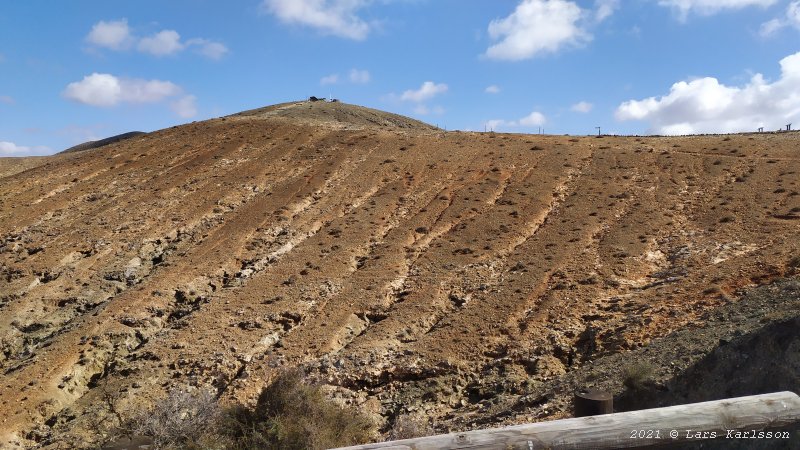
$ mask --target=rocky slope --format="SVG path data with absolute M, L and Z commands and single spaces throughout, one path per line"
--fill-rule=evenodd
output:
M 68 148 L 60 153 L 65 153 L 76 152 L 94 149 L 125 140 L 135 138 L 143 135 L 147 133 L 133 131 L 135 132 L 129 132 L 102 139 L 87 142 Z
M 565 404 L 522 403 L 511 417 L 499 418 L 489 410 L 508 396 L 524 398 L 556 380 L 566 380 L 596 360 L 635 351 L 658 338 L 696 326 L 720 308 L 736 302 L 741 288 L 764 284 L 791 273 L 800 254 L 799 135 L 795 133 L 682 137 L 582 137 L 444 132 L 411 119 L 340 103 L 296 102 L 167 129 L 82 152 L 58 154 L 29 169 L 0 179 L 0 447 L 85 447 L 125 417 L 176 386 L 212 386 L 223 400 L 252 401 L 277 366 L 303 364 L 337 396 L 375 414 L 387 426 L 399 413 L 425 413 L 443 430 L 489 422 L 554 418 L 566 415 Z M 594 379 L 619 377 L 619 373 L 600 373 Z
M 24 171 L 42 164 L 49 158 L 46 157 L 0 157 L 0 178 L 13 175 Z

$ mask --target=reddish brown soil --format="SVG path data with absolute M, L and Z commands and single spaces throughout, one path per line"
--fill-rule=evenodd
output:
M 305 364 L 340 397 L 384 418 L 406 411 L 423 412 L 446 426 L 470 405 L 493 397 L 481 382 L 490 373 L 499 374 L 521 393 L 600 356 L 629 351 L 700 320 L 708 311 L 730 302 L 738 288 L 766 283 L 783 275 L 800 248 L 800 135 L 795 133 L 683 137 L 579 137 L 443 132 L 409 119 L 349 105 L 300 102 L 164 130 L 89 151 L 57 155 L 13 175 L 1 159 L 0 208 L 0 448 L 64 442 L 72 446 L 101 436 L 115 421 L 94 419 L 109 393 L 124 417 L 175 386 L 214 385 L 223 400 L 251 401 L 276 366 Z

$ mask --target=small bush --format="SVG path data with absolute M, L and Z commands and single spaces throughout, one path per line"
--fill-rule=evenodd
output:
M 306 382 L 298 369 L 282 372 L 260 395 L 256 407 L 252 410 L 240 406 L 229 410 L 225 416 L 223 427 L 232 443 L 228 448 L 246 450 L 313 450 L 361 444 L 370 441 L 375 432 L 375 426 L 370 419 L 353 409 L 341 406 L 326 397 L 320 386 Z
M 717 285 L 712 285 L 707 288 L 703 290 L 703 294 L 707 295 L 716 294 L 721 294 L 725 292 Z
M 154 450 L 171 449 L 224 449 L 224 444 L 219 437 L 218 426 L 222 411 L 218 405 L 214 396 L 207 392 L 203 391 L 192 392 L 176 390 L 169 393 L 167 397 L 157 403 L 145 413 L 134 418 L 129 428 L 133 434 L 149 437 L 153 439 L 153 446 Z
M 397 417 L 389 433 L 387 440 L 391 441 L 429 436 L 435 434 L 435 431 L 424 417 L 408 414 L 404 414 Z
M 623 372 L 623 385 L 629 389 L 635 391 L 644 390 L 652 384 L 655 372 L 655 369 L 652 364 L 646 361 L 639 361 L 641 362 L 636 362 L 626 367 Z
M 787 266 L 789 272 L 793 274 L 799 272 L 800 272 L 800 256 L 794 256 L 788 261 Z

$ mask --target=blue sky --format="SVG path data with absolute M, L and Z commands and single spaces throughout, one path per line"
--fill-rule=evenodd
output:
M 532 132 L 591 134 L 595 126 L 619 134 L 682 134 L 775 129 L 794 120 L 800 125 L 800 1 L 780 0 L 245 0 L 230 3 L 207 0 L 135 1 L 77 0 L 59 8 L 43 0 L 5 1 L 0 4 L 0 157 L 53 153 L 82 142 L 134 130 L 149 131 L 315 95 L 404 114 L 450 129 Z

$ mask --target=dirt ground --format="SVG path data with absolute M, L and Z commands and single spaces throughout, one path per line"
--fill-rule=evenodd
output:
M 45 157 L 26 157 L 22 158 L 18 157 L 0 157 L 0 178 L 2 178 L 10 176 L 37 166 L 44 163 L 49 158 Z
M 23 167 L 21 160 L 0 160 L 0 448 L 85 448 L 104 439 L 119 419 L 138 411 L 173 387 L 212 386 L 223 401 L 251 402 L 279 367 L 303 365 L 337 397 L 374 414 L 386 430 L 400 413 L 429 417 L 439 431 L 564 417 L 569 414 L 568 389 L 593 382 L 621 393 L 620 370 L 625 359 L 651 348 L 666 362 L 667 347 L 649 347 L 660 338 L 695 331 L 746 296 L 747 289 L 793 276 L 800 266 L 800 133 L 776 133 L 675 137 L 583 137 L 442 131 L 408 118 L 341 103 L 296 102 L 162 130 L 87 151 L 55 155 Z M 663 385 L 713 350 L 713 339 L 708 341 L 668 377 L 659 363 L 655 382 Z M 758 310 L 760 327 L 786 320 L 791 316 L 776 306 Z M 730 321 L 726 333 L 750 333 L 743 321 Z

